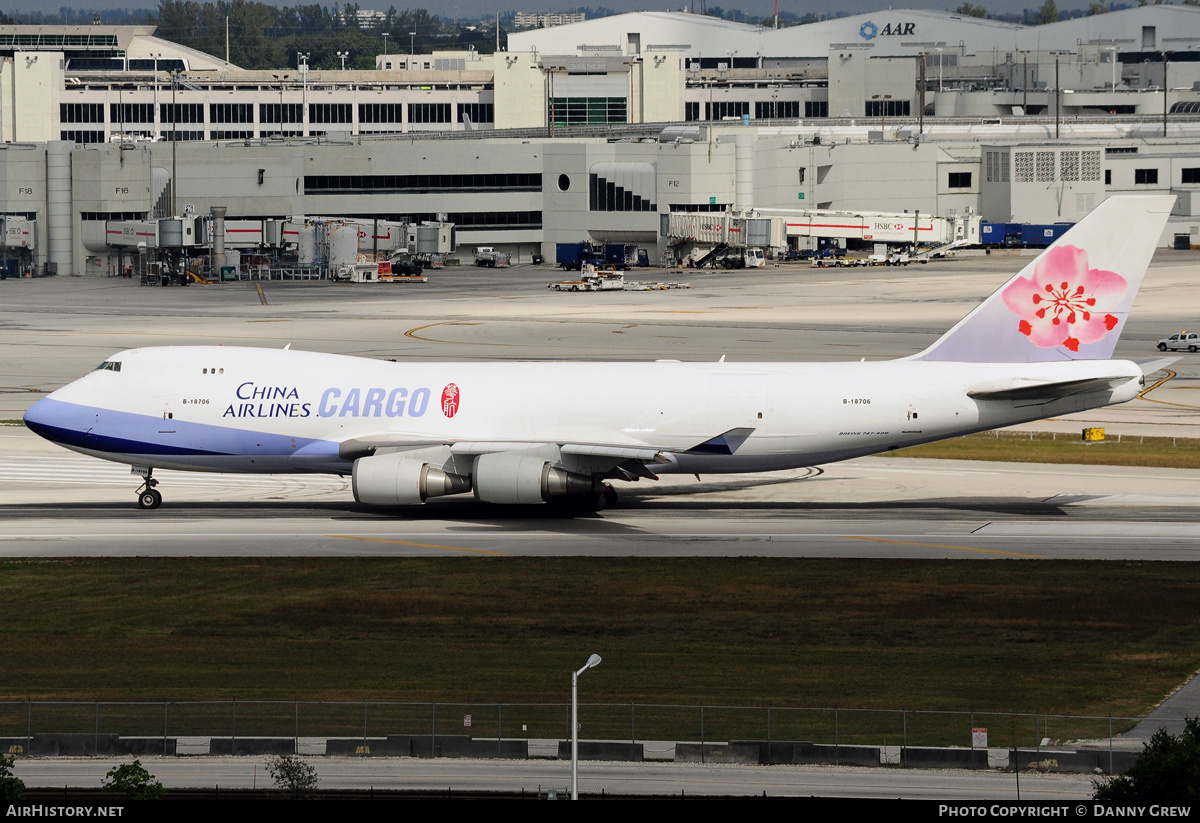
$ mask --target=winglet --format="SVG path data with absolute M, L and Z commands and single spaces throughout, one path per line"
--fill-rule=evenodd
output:
M 1151 258 L 1160 239 L 1176 198 L 1172 195 L 1141 196 L 1123 195 L 1109 197 L 932 345 L 911 359 L 939 361 L 1021 363 L 1072 360 L 1099 360 L 1110 359 Z
M 730 455 L 736 452 L 741 446 L 754 432 L 754 428 L 733 428 L 704 442 L 684 451 L 689 454 Z

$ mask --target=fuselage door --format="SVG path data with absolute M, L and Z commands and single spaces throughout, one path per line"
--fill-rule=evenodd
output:
M 176 425 L 174 419 L 173 404 L 168 400 L 164 400 L 162 407 L 161 418 L 159 422 L 159 434 L 176 434 Z
M 921 433 L 923 430 L 917 406 L 915 403 L 910 402 L 906 404 L 905 413 L 905 418 L 903 422 L 901 431 L 906 434 L 913 433 Z

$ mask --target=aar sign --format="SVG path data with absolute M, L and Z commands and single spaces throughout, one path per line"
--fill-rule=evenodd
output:
M 915 36 L 915 23 L 888 23 L 881 29 L 871 21 L 866 21 L 860 27 L 860 36 L 866 40 L 871 40 L 878 36 Z

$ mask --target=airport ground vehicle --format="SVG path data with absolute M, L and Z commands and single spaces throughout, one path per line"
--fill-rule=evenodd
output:
M 477 247 L 474 253 L 474 264 L 478 267 L 498 268 L 503 267 L 508 267 L 510 264 L 510 257 L 508 253 L 498 251 L 491 247 Z
M 1158 351 L 1176 351 L 1185 349 L 1190 352 L 1196 352 L 1200 347 L 1200 334 L 1189 332 L 1182 332 L 1161 340 L 1157 344 Z

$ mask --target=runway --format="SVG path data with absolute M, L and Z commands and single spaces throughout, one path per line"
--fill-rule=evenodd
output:
M 133 506 L 138 480 L 123 466 L 76 455 L 39 440 L 19 426 L 0 429 L 0 553 L 5 556 L 232 555 L 693 556 L 1200 559 L 1200 471 L 991 464 L 875 457 L 780 474 L 693 478 L 689 476 L 619 485 L 620 505 L 595 514 L 570 514 L 548 507 L 505 509 L 449 498 L 406 510 L 376 511 L 354 504 L 347 479 L 322 476 L 241 476 L 156 472 L 166 503 L 150 513 Z M 822 270 L 786 266 L 738 273 L 688 272 L 693 289 L 656 293 L 560 294 L 544 288 L 554 269 L 520 268 L 501 273 L 470 270 L 434 272 L 427 289 L 291 283 L 265 283 L 268 306 L 240 284 L 172 290 L 143 288 L 124 280 L 63 278 L 10 284 L 0 316 L 0 338 L 22 355 L 0 365 L 0 419 L 14 420 L 41 395 L 81 375 L 115 350 L 138 345 L 217 343 L 298 347 L 365 356 L 421 359 L 570 358 L 856 359 L 917 352 L 1025 262 L 1023 258 L 952 260 L 910 269 Z M 1185 355 L 1173 367 L 1176 376 L 1143 400 L 1036 424 L 1039 429 L 1076 433 L 1085 426 L 1103 426 L 1112 434 L 1190 437 L 1200 432 L 1200 359 Z M 1153 340 L 1187 322 L 1186 309 L 1200 293 L 1190 256 L 1167 252 L 1157 254 L 1117 354 L 1123 357 L 1154 357 Z
M 817 469 L 760 475 L 664 478 L 619 486 L 619 505 L 597 513 L 572 513 L 549 507 L 499 507 L 448 498 L 418 507 L 376 511 L 354 503 L 347 479 L 327 476 L 256 476 L 157 472 L 166 503 L 154 512 L 136 509 L 133 492 L 139 481 L 123 466 L 60 451 L 21 428 L 0 429 L 0 557 L 126 556 L 417 556 L 804 557 L 876 558 L 1200 560 L 1200 473 L 1186 470 L 984 463 L 900 458 L 865 458 Z
M 585 798 L 604 794 L 684 796 L 899 798 L 965 802 L 989 800 L 1036 802 L 1071 802 L 1090 798 L 1093 780 L 1088 775 L 1027 773 L 1020 776 L 1019 792 L 1013 775 L 992 771 L 779 766 L 765 768 L 733 764 L 665 763 L 622 763 L 586 761 L 579 766 L 579 788 Z M 552 786 L 563 796 L 571 783 L 569 761 L 522 761 L 447 759 L 323 757 L 313 762 L 323 789 L 366 788 L 448 792 L 509 792 L 534 796 Z M 218 786 L 224 789 L 260 788 L 269 785 L 265 757 L 158 758 L 141 757 L 144 766 L 168 788 Z M 125 761 L 107 758 L 48 758 L 22 761 L 17 771 L 30 787 L 99 786 L 108 770 Z

